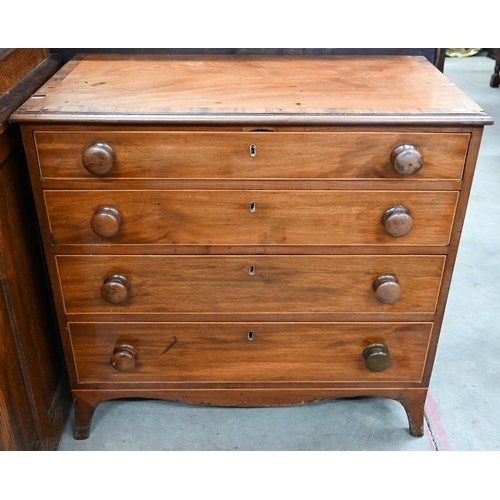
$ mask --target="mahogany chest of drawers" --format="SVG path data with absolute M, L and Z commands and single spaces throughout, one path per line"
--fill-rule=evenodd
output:
M 295 404 L 342 397 L 379 396 L 400 400 L 408 415 L 411 435 L 422 436 L 424 405 L 483 128 L 493 120 L 423 58 L 398 57 L 126 56 L 82 55 L 69 62 L 11 118 L 21 125 L 75 405 L 77 439 L 88 438 L 93 411 L 100 402 L 115 398 L 142 397 L 227 406 L 257 406 Z

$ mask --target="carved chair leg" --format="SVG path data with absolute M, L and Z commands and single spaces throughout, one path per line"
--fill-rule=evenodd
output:
M 427 390 L 421 390 L 416 393 L 409 392 L 408 394 L 403 395 L 400 401 L 406 411 L 408 417 L 410 434 L 415 437 L 422 437 L 424 433 L 424 408 L 427 394 Z
M 92 420 L 97 404 L 90 403 L 79 396 L 73 394 L 75 413 L 75 429 L 74 438 L 77 440 L 83 440 L 88 438 L 89 436 Z
M 500 73 L 499 75 L 500 66 L 497 66 L 496 65 L 494 74 L 492 76 L 491 75 L 490 86 L 494 88 L 499 87 L 500 83 Z
M 496 63 L 492 77 L 491 75 L 490 86 L 493 87 L 499 87 L 500 83 L 500 47 L 498 50 L 497 48 Z

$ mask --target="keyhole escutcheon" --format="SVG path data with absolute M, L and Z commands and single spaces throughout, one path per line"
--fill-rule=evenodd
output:
M 249 268 L 249 274 L 251 275 L 255 275 L 256 269 L 254 265 L 250 265 Z
M 255 144 L 251 144 L 249 148 L 250 154 L 251 157 L 255 157 L 257 153 L 256 146 Z
M 250 209 L 250 212 L 253 213 L 256 211 L 256 205 L 255 201 L 251 201 L 249 205 Z

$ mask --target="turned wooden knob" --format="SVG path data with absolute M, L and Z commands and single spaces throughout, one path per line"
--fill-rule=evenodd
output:
M 113 353 L 111 359 L 111 363 L 112 367 L 121 372 L 126 371 L 132 370 L 135 366 L 138 353 L 136 348 L 134 346 L 127 344 L 119 344 L 114 348 Z
M 418 172 L 423 167 L 423 155 L 412 145 L 404 144 L 395 148 L 390 157 L 391 162 L 398 173 L 405 176 L 411 176 Z
M 397 277 L 393 275 L 381 275 L 374 281 L 373 287 L 377 299 L 381 302 L 387 304 L 391 304 L 396 302 L 400 299 L 401 295 L 401 288 L 398 281 Z
M 394 238 L 398 238 L 406 236 L 411 231 L 413 224 L 413 220 L 409 213 L 408 209 L 403 206 L 395 205 L 386 210 L 382 218 L 382 222 L 387 233 Z
M 113 274 L 106 277 L 104 281 L 103 285 L 101 289 L 101 294 L 104 300 L 112 304 L 118 304 L 124 302 L 128 296 L 128 292 L 130 288 L 130 282 L 125 276 L 117 274 Z
M 100 206 L 95 212 L 91 220 L 91 228 L 96 235 L 105 238 L 113 237 L 118 231 L 123 219 L 121 213 L 116 208 L 107 206 Z
M 98 176 L 104 176 L 109 173 L 114 165 L 115 159 L 115 153 L 113 149 L 109 144 L 102 142 L 96 142 L 89 146 L 82 155 L 82 162 L 85 169 L 92 174 Z
M 375 372 L 380 372 L 385 370 L 391 365 L 391 360 L 388 349 L 386 345 L 382 343 L 372 343 L 365 348 L 363 352 L 363 357 L 365 360 L 365 364 L 368 369 Z

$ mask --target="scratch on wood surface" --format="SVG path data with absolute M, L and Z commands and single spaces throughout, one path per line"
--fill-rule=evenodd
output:
M 177 337 L 174 336 L 174 339 L 167 347 L 158 357 L 158 358 L 165 354 L 166 353 L 175 346 L 175 345 L 178 341 Z

